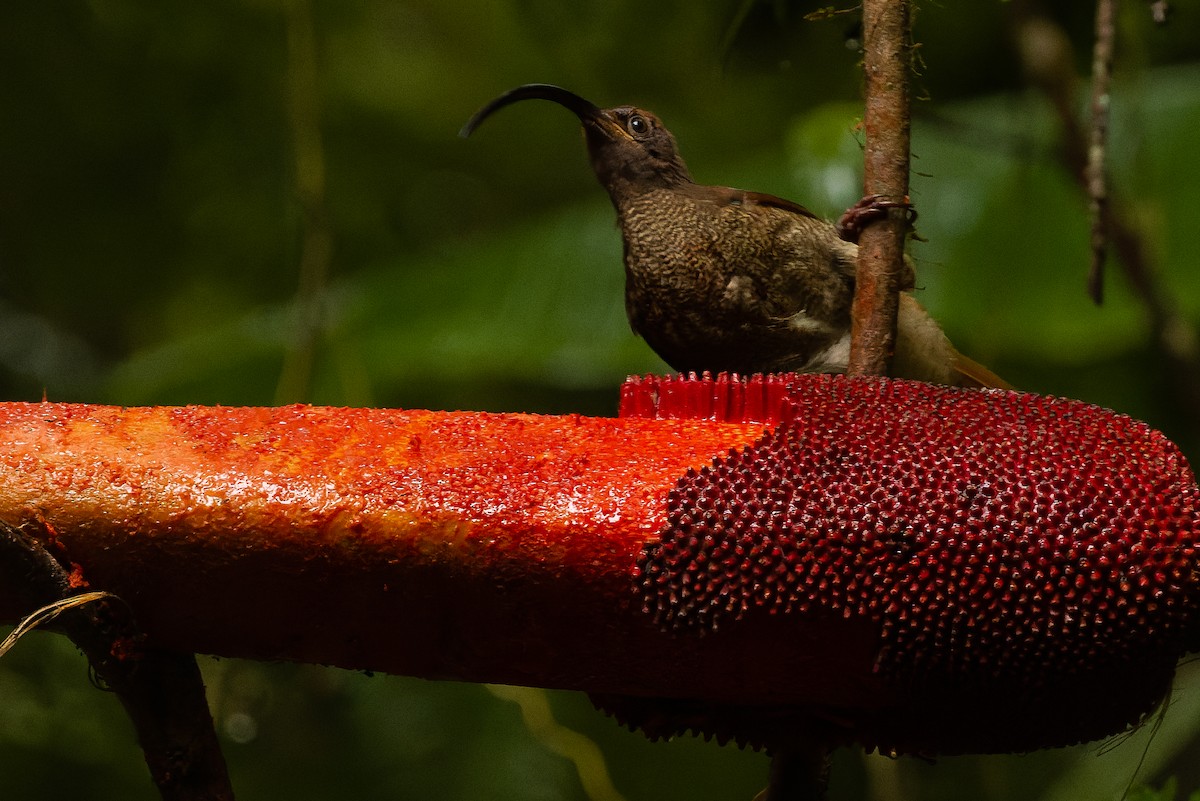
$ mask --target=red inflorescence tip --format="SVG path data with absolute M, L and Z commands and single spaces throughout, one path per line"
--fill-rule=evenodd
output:
M 787 421 L 790 408 L 789 393 L 796 377 L 789 374 L 755 375 L 747 379 L 734 374 L 722 373 L 715 377 L 706 372 L 699 376 L 694 372 L 686 375 L 633 377 L 626 381 L 621 390 L 619 416 L 652 419 L 704 419 L 722 422 L 754 423 L 759 422 L 775 425 Z
M 1014 392 L 962 390 L 900 380 L 858 379 L 821 375 L 719 380 L 689 378 L 641 379 L 623 395 L 623 412 L 639 415 L 787 420 L 754 444 L 680 480 L 668 497 L 669 524 L 638 558 L 638 589 L 646 607 L 663 626 L 712 630 L 759 612 L 829 614 L 867 618 L 880 628 L 877 668 L 903 685 L 1002 688 L 1027 702 L 1138 665 L 1155 664 L 1155 682 L 1197 643 L 1197 486 L 1184 458 L 1165 436 L 1126 416 L 1079 402 Z M 1138 718 L 1146 702 L 1130 702 L 1129 717 Z

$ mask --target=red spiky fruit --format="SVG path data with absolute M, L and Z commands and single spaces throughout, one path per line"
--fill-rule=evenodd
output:
M 1197 487 L 1186 461 L 1170 441 L 1141 422 L 1088 404 L 1015 392 L 962 390 L 908 381 L 817 376 L 776 376 L 749 380 L 676 378 L 631 380 L 623 394 L 622 415 L 735 419 L 751 407 L 756 418 L 780 423 L 760 441 L 681 478 L 668 497 L 668 525 L 637 559 L 637 586 L 647 612 L 666 628 L 705 631 L 736 624 L 744 617 L 766 614 L 838 616 L 868 620 L 879 628 L 876 667 L 915 709 L 928 708 L 931 732 L 945 716 L 979 715 L 980 735 L 940 751 L 1020 750 L 1094 739 L 1138 721 L 1162 698 L 1179 657 L 1197 646 Z M 923 737 L 890 732 L 884 714 L 877 737 L 859 730 L 854 736 L 890 750 L 906 750 Z M 762 738 L 734 731 L 751 743 Z

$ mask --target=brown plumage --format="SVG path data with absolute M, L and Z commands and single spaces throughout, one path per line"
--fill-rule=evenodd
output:
M 674 137 L 651 112 L 629 106 L 603 109 L 557 86 L 531 84 L 512 90 L 483 107 L 461 131 L 466 137 L 493 111 L 524 99 L 548 99 L 573 111 L 583 123 L 591 165 L 615 206 L 624 242 L 626 274 L 626 308 L 631 326 L 672 368 L 684 372 L 844 372 L 847 366 L 857 246 L 842 239 L 836 227 L 795 203 L 766 194 L 696 184 L 679 155 Z M 901 294 L 893 375 L 945 384 L 973 386 L 1006 386 L 1000 378 L 958 353 L 923 307 L 908 293 Z M 904 288 L 914 286 L 910 266 Z

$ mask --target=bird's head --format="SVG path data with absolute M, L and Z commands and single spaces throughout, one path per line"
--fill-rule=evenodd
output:
M 603 109 L 575 94 L 559 87 L 545 84 L 528 84 L 516 88 L 498 97 L 479 110 L 460 131 L 461 136 L 468 136 L 492 113 L 510 104 L 527 99 L 542 99 L 554 102 L 575 113 L 583 125 L 591 162 L 596 175 L 616 201 L 619 194 L 634 193 L 656 188 L 672 188 L 692 181 L 689 171 L 678 153 L 674 137 L 652 113 L 630 106 Z

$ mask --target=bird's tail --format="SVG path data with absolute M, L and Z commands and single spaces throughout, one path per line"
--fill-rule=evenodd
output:
M 967 387 L 980 388 L 1016 389 L 1012 385 L 983 365 L 956 351 L 954 353 L 953 366 L 960 378 L 958 385 Z
M 891 370 L 893 376 L 963 387 L 1013 389 L 1011 385 L 987 368 L 963 355 L 956 350 L 938 324 L 917 300 L 907 293 L 901 293 L 899 301 L 896 347 Z

